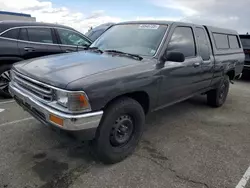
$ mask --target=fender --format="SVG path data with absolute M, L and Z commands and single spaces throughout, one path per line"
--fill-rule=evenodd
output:
M 228 72 L 233 70 L 234 71 L 235 71 L 236 65 L 237 64 L 236 61 L 234 62 L 231 61 L 231 62 L 226 63 L 226 65 L 224 69 L 224 75 L 228 73 Z

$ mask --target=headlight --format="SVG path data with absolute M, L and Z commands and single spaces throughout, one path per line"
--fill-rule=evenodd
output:
M 83 92 L 70 92 L 58 90 L 56 92 L 57 103 L 62 106 L 66 108 L 67 108 L 68 111 L 74 112 L 87 111 L 91 111 L 91 108 L 87 97 L 85 93 Z
M 69 102 L 68 97 L 68 93 L 66 92 L 60 91 L 56 91 L 56 95 L 58 104 L 59 104 L 66 108 L 68 107 L 68 100 Z

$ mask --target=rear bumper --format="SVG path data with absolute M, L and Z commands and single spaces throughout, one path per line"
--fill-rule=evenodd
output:
M 11 83 L 10 82 L 9 90 L 12 96 L 17 102 L 22 107 L 38 120 L 44 124 L 50 126 L 54 126 L 60 129 L 73 133 L 81 134 L 84 138 L 81 140 L 90 140 L 94 138 L 96 130 L 100 123 L 103 113 L 103 111 L 94 112 L 90 113 L 80 114 L 75 115 L 69 114 L 64 113 L 54 109 L 34 99 Z M 62 126 L 55 123 L 50 120 L 50 115 L 53 115 L 62 119 L 63 120 L 63 124 Z
M 250 62 L 246 62 L 244 66 L 243 70 L 250 70 Z

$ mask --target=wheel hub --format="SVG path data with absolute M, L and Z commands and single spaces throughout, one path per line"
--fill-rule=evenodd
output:
M 119 146 L 126 144 L 130 139 L 132 135 L 134 128 L 134 124 L 132 119 L 131 116 L 127 115 L 121 115 L 115 122 L 115 123 L 112 128 L 110 135 L 110 141 L 112 145 L 116 147 Z
M 1 90 L 6 93 L 8 93 L 8 88 L 10 80 L 11 82 L 10 75 L 10 70 L 3 72 L 0 76 L 0 90 Z

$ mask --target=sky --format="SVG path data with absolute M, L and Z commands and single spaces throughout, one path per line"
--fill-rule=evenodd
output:
M 104 23 L 111 22 L 117 23 L 118 22 L 134 20 L 164 20 L 190 22 L 200 24 L 227 28 L 236 30 L 240 33 L 250 32 L 250 23 L 249 19 L 250 15 L 250 0 L 170 0 L 0 0 L 0 10 L 4 11 L 8 11 L 26 13 L 30 14 L 38 20 L 38 21 L 63 24 L 64 25 L 70 26 L 84 33 L 87 32 L 90 27 L 94 27 Z

